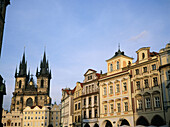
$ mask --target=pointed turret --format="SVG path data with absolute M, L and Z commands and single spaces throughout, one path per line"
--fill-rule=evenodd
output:
M 18 76 L 26 76 L 27 74 L 27 63 L 25 59 L 25 50 L 23 54 L 22 61 L 20 63 L 19 68 L 19 72 Z
M 16 79 L 17 76 L 17 68 L 16 66 L 15 77 Z
M 38 75 L 38 68 L 37 66 L 36 75 L 37 77 Z

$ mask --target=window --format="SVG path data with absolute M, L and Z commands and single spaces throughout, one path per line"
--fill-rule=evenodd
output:
M 80 109 L 80 103 L 78 103 L 78 109 Z
M 15 126 L 17 126 L 17 123 L 15 123 Z
M 125 110 L 127 113 L 128 109 L 128 102 L 124 102 Z
M 37 119 L 37 117 L 34 118 Z
M 88 78 L 88 80 L 91 80 L 92 79 L 92 75 L 89 75 Z
M 116 92 L 120 92 L 119 85 L 118 83 L 116 86 Z
M 145 99 L 146 103 L 146 108 L 151 108 L 150 98 L 147 98 Z
M 92 118 L 92 110 L 89 110 L 89 118 Z
M 75 110 L 77 110 L 77 104 L 75 104 Z
M 89 105 L 91 105 L 91 97 L 89 97 Z
M 19 88 L 21 88 L 22 82 L 20 79 L 19 84 Z
M 143 67 L 143 72 L 147 72 L 147 67 Z
M 114 111 L 113 104 L 110 104 L 110 110 L 112 114 Z
M 117 111 L 120 112 L 121 112 L 121 110 L 120 103 L 117 103 Z
M 44 88 L 44 80 L 42 78 L 41 83 L 41 88 Z
M 155 77 L 153 78 L 154 86 L 158 86 L 157 77 Z
M 58 119 L 58 117 L 55 118 Z
M 113 94 L 113 86 L 111 84 L 110 89 L 110 94 Z
M 43 126 L 43 122 L 42 121 L 41 126 Z
M 137 81 L 136 84 L 137 90 L 141 89 L 140 88 L 140 81 Z
M 58 123 L 56 121 L 56 126 L 58 126 Z
M 137 109 L 141 110 L 142 108 L 142 100 L 137 100 Z
M 160 107 L 160 101 L 159 97 L 155 97 L 155 107 Z
M 45 119 L 47 119 L 47 116 L 45 116 Z
M 86 111 L 84 111 L 84 118 L 86 118 Z
M 19 105 L 19 101 L 17 101 L 17 105 Z
M 104 95 L 106 95 L 106 87 L 102 88 L 104 89 L 104 93 L 103 91 Z
M 80 122 L 80 114 L 78 117 L 78 122 Z
M 97 104 L 97 96 L 94 96 L 94 104 Z
M 43 119 L 44 119 L 43 115 L 42 118 Z
M 88 86 L 86 86 L 86 93 L 88 93 Z
M 113 66 L 114 65 L 110 64 L 110 72 L 114 71 L 113 70 Z
M 26 119 L 27 119 L 26 115 L 25 118 Z
M 28 116 L 28 119 L 30 119 L 30 116 Z
M 104 113 L 107 114 L 107 105 L 104 105 Z
M 149 87 L 148 80 L 149 79 L 146 79 L 144 80 L 145 88 L 148 88 Z
M 139 75 L 139 69 L 136 69 L 136 75 Z
M 92 85 L 92 93 L 94 90 L 94 85 Z
M 97 109 L 95 109 L 95 118 L 97 118 Z
M 142 54 L 142 59 L 146 58 L 145 57 L 145 54 L 143 52 Z
M 127 91 L 127 85 L 125 81 L 123 84 L 124 91 Z
M 119 61 L 117 61 L 117 69 L 119 69 Z
M 84 105 L 86 105 L 86 98 L 84 98 Z
M 156 70 L 156 64 L 153 64 L 152 66 L 152 70 Z

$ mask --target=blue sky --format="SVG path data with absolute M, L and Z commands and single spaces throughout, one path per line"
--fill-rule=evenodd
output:
M 36 69 L 39 65 L 43 55 L 44 47 L 46 47 L 47 58 L 48 58 L 52 72 L 51 93 L 52 101 L 59 103 L 61 98 L 61 89 L 65 87 L 73 88 L 76 84 L 77 81 L 83 81 L 84 77 L 83 76 L 86 71 L 90 68 L 98 71 L 103 70 L 105 73 L 107 68 L 105 60 L 113 56 L 118 48 L 118 43 L 120 43 L 121 50 L 125 51 L 125 54 L 132 57 L 136 60 L 136 52 L 139 48 L 148 46 L 151 47 L 151 51 L 158 51 L 162 48 L 170 41 L 170 1 L 168 0 L 160 1 L 162 0 L 140 0 L 94 0 L 49 0 L 12 0 L 11 3 L 7 8 L 2 54 L 0 61 L 0 68 L 1 74 L 6 81 L 7 93 L 4 100 L 4 108 L 9 109 L 13 90 L 14 92 L 15 80 L 14 76 L 16 65 L 18 68 L 25 46 L 26 53 L 26 57 L 31 73 L 35 75 Z

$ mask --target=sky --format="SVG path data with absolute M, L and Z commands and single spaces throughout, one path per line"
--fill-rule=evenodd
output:
M 105 74 L 107 70 L 106 60 L 112 57 L 118 49 L 118 45 L 120 42 L 120 49 L 124 51 L 126 55 L 134 58 L 134 63 L 136 60 L 136 51 L 142 47 L 151 47 L 151 51 L 159 52 L 160 49 L 165 47 L 170 40 L 170 0 L 137 0 L 60 0 L 11 0 L 11 4 L 7 8 L 3 41 L 2 50 L 2 54 L 0 60 L 0 73 L 3 77 L 5 81 L 7 94 L 4 98 L 4 102 L 3 107 L 9 110 L 10 108 L 11 100 L 15 85 L 15 69 L 18 68 L 20 62 L 25 48 L 26 59 L 31 72 L 34 76 L 34 80 L 36 80 L 36 68 L 40 66 L 40 62 L 42 59 L 44 51 L 46 51 L 47 57 L 52 72 L 51 89 L 50 95 L 52 98 L 52 103 L 57 102 L 59 105 L 61 98 L 61 89 L 66 87 L 73 88 L 75 87 L 77 81 L 83 82 L 84 78 L 84 73 L 89 69 L 93 69 L 100 73 L 101 69 Z

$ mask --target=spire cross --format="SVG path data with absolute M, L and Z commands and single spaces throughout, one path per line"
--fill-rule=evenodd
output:
M 118 50 L 120 50 L 120 42 L 118 45 Z

